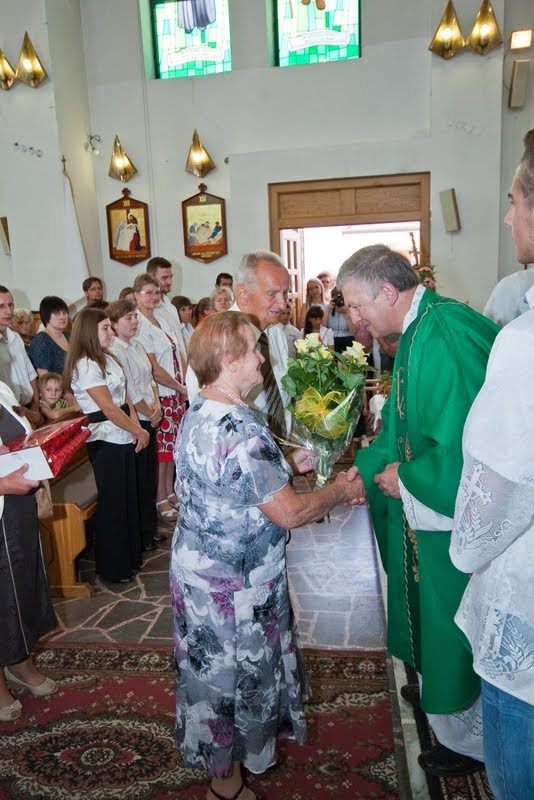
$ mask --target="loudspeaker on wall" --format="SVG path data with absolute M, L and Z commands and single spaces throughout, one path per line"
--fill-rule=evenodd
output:
M 455 189 L 451 187 L 451 189 L 444 190 L 439 193 L 443 220 L 445 229 L 446 231 L 451 232 L 457 231 L 461 229 L 461 225 L 456 198 Z

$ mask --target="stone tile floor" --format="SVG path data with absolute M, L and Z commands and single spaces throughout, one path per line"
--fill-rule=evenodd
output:
M 287 552 L 288 570 L 293 602 L 303 646 L 343 648 L 380 648 L 384 646 L 384 620 L 374 547 L 366 509 L 352 509 L 339 505 L 332 512 L 330 521 L 310 524 L 292 532 Z M 94 585 L 94 593 L 90 598 L 74 599 L 56 599 L 54 603 L 61 629 L 52 637 L 55 642 L 137 643 L 157 645 L 172 643 L 172 623 L 168 587 L 169 553 L 173 530 L 172 526 L 162 525 L 160 532 L 169 536 L 158 549 L 145 555 L 143 569 L 129 585 L 108 584 L 95 577 L 91 551 L 82 554 L 79 564 L 81 577 Z

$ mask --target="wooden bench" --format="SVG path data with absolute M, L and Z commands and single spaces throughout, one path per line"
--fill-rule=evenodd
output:
M 44 550 L 47 563 L 51 595 L 70 598 L 87 597 L 91 595 L 92 588 L 90 583 L 78 580 L 75 559 L 85 548 L 87 544 L 85 524 L 94 514 L 97 506 L 97 490 L 91 465 L 84 446 L 62 474 L 50 481 L 53 505 L 53 518 L 39 520 Z

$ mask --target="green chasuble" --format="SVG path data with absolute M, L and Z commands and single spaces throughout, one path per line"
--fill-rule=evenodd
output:
M 484 380 L 487 360 L 499 327 L 467 306 L 425 290 L 420 302 L 417 316 L 400 338 L 392 380 L 392 392 L 382 412 L 383 428 L 369 448 L 358 451 L 355 462 L 365 483 L 375 532 L 388 582 L 388 647 L 391 653 L 415 667 L 423 676 L 422 708 L 429 713 L 447 714 L 470 707 L 480 692 L 479 680 L 472 668 L 472 656 L 467 641 L 453 620 L 469 578 L 454 567 L 449 556 L 450 532 L 410 530 L 400 500 L 386 497 L 373 482 L 374 475 L 381 472 L 388 463 L 401 462 L 398 475 L 407 491 L 428 508 L 452 518 L 462 469 L 462 433 L 467 414 Z

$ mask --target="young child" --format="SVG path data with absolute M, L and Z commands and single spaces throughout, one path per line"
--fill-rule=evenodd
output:
M 63 395 L 62 377 L 58 373 L 46 372 L 38 378 L 37 382 L 40 399 L 40 410 L 45 419 L 50 422 L 56 422 L 69 416 L 72 416 L 80 412 L 80 408 L 76 402 L 70 405 Z
M 305 336 L 310 333 L 317 333 L 325 346 L 333 349 L 334 345 L 333 332 L 330 328 L 323 326 L 324 311 L 322 307 L 318 305 L 311 305 L 306 314 L 303 335 Z

